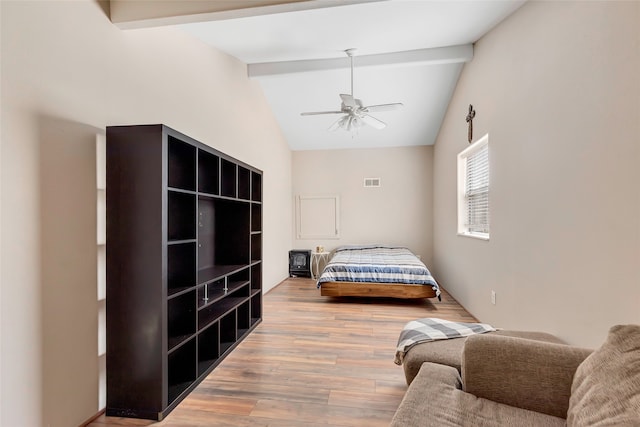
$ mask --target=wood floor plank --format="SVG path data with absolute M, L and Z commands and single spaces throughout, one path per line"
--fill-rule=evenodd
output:
M 269 384 L 265 382 L 253 383 L 249 388 L 244 382 L 218 380 L 214 382 L 209 382 L 205 380 L 201 384 L 194 392 L 203 396 L 210 400 L 216 400 L 219 396 L 236 397 L 247 399 L 252 399 L 256 402 L 263 399 L 268 399 L 310 403 L 326 403 L 329 397 L 330 389 L 324 389 L 317 387 L 307 387 L 303 389 L 295 385 Z
M 396 409 L 388 410 L 373 408 L 372 405 L 363 408 L 354 406 L 328 405 L 294 404 L 278 401 L 266 400 L 259 401 L 251 415 L 278 420 L 283 420 L 307 422 L 317 422 L 321 420 L 331 425 L 348 426 L 383 426 L 387 427 Z
M 327 404 L 337 406 L 344 406 L 354 408 L 371 408 L 373 403 L 376 409 L 394 412 L 402 399 L 401 395 L 394 396 L 376 393 L 377 392 L 357 392 L 342 390 L 332 390 Z
M 322 297 L 311 279 L 296 278 L 286 280 L 263 296 L 263 322 L 162 422 L 156 423 L 149 421 L 101 416 L 90 423 L 90 427 L 158 426 L 162 427 L 239 426 L 317 427 L 322 426 L 388 426 L 406 390 L 403 369 L 393 363 L 398 334 L 406 322 L 417 318 L 432 317 L 471 322 L 477 321 L 444 291 L 441 300 L 398 300 L 387 298 L 346 298 Z
M 224 414 L 249 415 L 254 408 L 256 403 L 255 399 L 221 396 L 217 395 L 216 399 L 211 399 L 201 393 L 192 393 L 189 398 L 182 402 L 181 411 L 186 411 L 195 410 L 217 414 L 221 413 Z
M 399 396 L 401 400 L 405 393 L 407 389 L 406 385 L 404 383 L 400 383 L 396 380 L 391 381 L 381 380 L 376 380 L 375 392 L 379 394 L 383 394 L 390 395 Z

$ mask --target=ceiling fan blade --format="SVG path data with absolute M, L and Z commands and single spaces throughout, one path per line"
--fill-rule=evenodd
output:
M 383 122 L 376 118 L 366 114 L 360 116 L 361 120 L 366 124 L 375 128 L 376 129 L 383 129 L 386 127 L 386 123 Z
M 352 95 L 346 94 L 340 94 L 340 97 L 345 106 L 353 108 L 357 108 L 357 104 L 356 101 Z
M 374 105 L 363 107 L 363 111 L 368 112 L 373 112 L 388 111 L 397 109 L 403 106 L 403 104 L 401 103 L 391 103 L 387 104 L 382 104 Z
M 344 113 L 341 111 L 325 111 L 321 112 L 305 112 L 299 113 L 302 115 L 300 116 L 316 115 L 335 114 L 339 114 Z

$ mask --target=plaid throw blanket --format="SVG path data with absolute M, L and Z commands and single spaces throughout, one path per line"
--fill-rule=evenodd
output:
M 497 330 L 488 324 L 476 323 L 465 323 L 455 322 L 434 318 L 424 318 L 411 321 L 406 324 L 400 334 L 397 347 L 394 361 L 397 365 L 401 365 L 405 355 L 408 350 L 415 345 L 426 342 L 445 339 L 464 337 L 475 334 Z

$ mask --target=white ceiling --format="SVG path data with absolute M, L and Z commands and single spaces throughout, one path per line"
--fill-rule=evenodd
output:
M 325 0 L 322 8 L 178 25 L 181 29 L 247 63 L 249 75 L 259 81 L 276 118 L 292 150 L 383 147 L 433 144 L 464 63 L 456 53 L 474 42 L 523 4 L 525 0 L 502 1 L 363 0 L 356 4 L 342 5 L 337 1 Z M 388 124 L 383 131 L 364 126 L 355 135 L 341 129 L 331 132 L 326 129 L 341 116 L 299 116 L 302 111 L 340 110 L 339 94 L 350 92 L 350 73 L 344 49 L 357 48 L 354 60 L 354 95 L 366 105 L 399 102 L 405 106 L 398 110 L 371 114 Z M 413 55 L 389 53 L 415 51 Z M 460 111 L 462 121 L 467 112 Z M 460 46 L 452 49 L 436 48 Z

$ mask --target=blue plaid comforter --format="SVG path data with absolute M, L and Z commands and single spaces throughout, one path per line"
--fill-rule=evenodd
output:
M 318 288 L 324 282 L 338 282 L 342 281 L 351 282 L 394 283 L 428 285 L 432 286 L 437 295 L 441 294 L 437 283 L 425 265 L 410 251 L 404 247 L 373 245 L 371 246 L 346 246 L 337 248 L 333 257 L 324 269 L 318 281 Z

